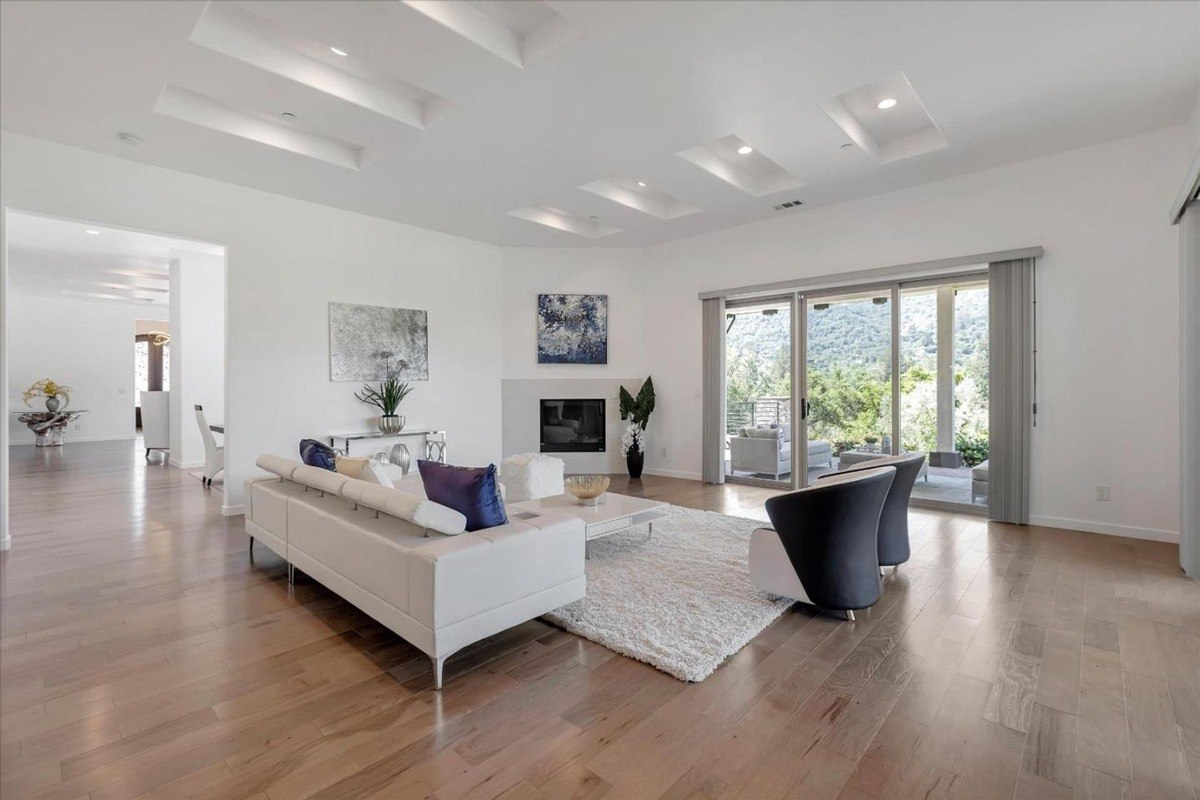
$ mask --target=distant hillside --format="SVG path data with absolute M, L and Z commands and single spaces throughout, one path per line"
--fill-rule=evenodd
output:
M 890 304 L 842 303 L 809 312 L 809 367 L 825 371 L 835 365 L 846 366 L 886 365 L 890 358 Z M 901 324 L 901 357 L 904 370 L 917 363 L 933 371 L 936 359 L 936 299 L 933 293 L 906 296 L 902 301 Z M 729 354 L 753 353 L 762 364 L 788 350 L 790 323 L 789 315 L 783 311 L 775 315 L 749 314 L 738 315 L 726 337 Z M 970 356 L 987 351 L 987 290 L 960 290 L 956 305 L 956 363 L 963 364 Z

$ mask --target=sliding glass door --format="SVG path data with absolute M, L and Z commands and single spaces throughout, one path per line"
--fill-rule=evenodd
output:
M 971 272 L 950 277 L 802 293 L 726 303 L 725 327 L 725 422 L 720 443 L 726 480 L 787 488 L 809 486 L 822 475 L 890 455 L 925 452 L 928 458 L 912 494 L 913 504 L 960 510 L 988 508 L 989 297 L 986 272 Z
M 893 453 L 893 378 L 892 292 L 887 288 L 877 291 L 808 296 L 804 297 L 805 386 L 807 436 L 806 483 L 810 483 L 822 474 Z
M 900 425 L 902 450 L 928 452 L 928 468 L 914 488 L 913 497 L 919 501 L 986 508 L 989 441 L 988 418 L 988 373 L 989 367 L 988 288 L 986 279 L 960 279 L 903 286 L 901 290 L 900 321 Z
M 727 480 L 788 487 L 792 485 L 793 320 L 791 295 L 742 303 L 730 303 L 726 305 L 725 358 L 726 419 L 724 430 L 725 475 Z

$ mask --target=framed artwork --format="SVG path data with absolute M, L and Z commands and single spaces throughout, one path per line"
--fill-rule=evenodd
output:
M 538 298 L 537 351 L 539 364 L 607 364 L 608 295 L 540 294 Z
M 427 311 L 331 302 L 329 306 L 330 381 L 381 381 L 391 374 L 404 381 L 428 380 L 428 328 Z

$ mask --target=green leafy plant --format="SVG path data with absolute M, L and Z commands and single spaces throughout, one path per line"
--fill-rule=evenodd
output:
M 969 468 L 977 466 L 989 457 L 989 439 L 985 436 L 973 436 L 960 432 L 956 438 L 955 447 L 963 457 L 964 461 Z
M 630 420 L 632 424 L 638 425 L 642 430 L 646 428 L 649 418 L 655 407 L 655 393 L 652 380 L 649 376 L 641 387 L 635 399 L 624 387 L 620 387 L 619 398 L 620 415 L 622 420 Z
M 413 391 L 413 387 L 393 376 L 390 376 L 380 383 L 378 387 L 368 384 L 363 386 L 361 393 L 356 392 L 355 397 L 364 403 L 376 406 L 386 416 L 394 416 L 401 402 Z

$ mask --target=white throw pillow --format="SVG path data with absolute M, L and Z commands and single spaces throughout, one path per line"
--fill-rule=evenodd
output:
M 383 464 L 371 458 L 363 468 L 359 476 L 359 479 L 367 482 L 392 488 L 393 484 L 384 467 Z

